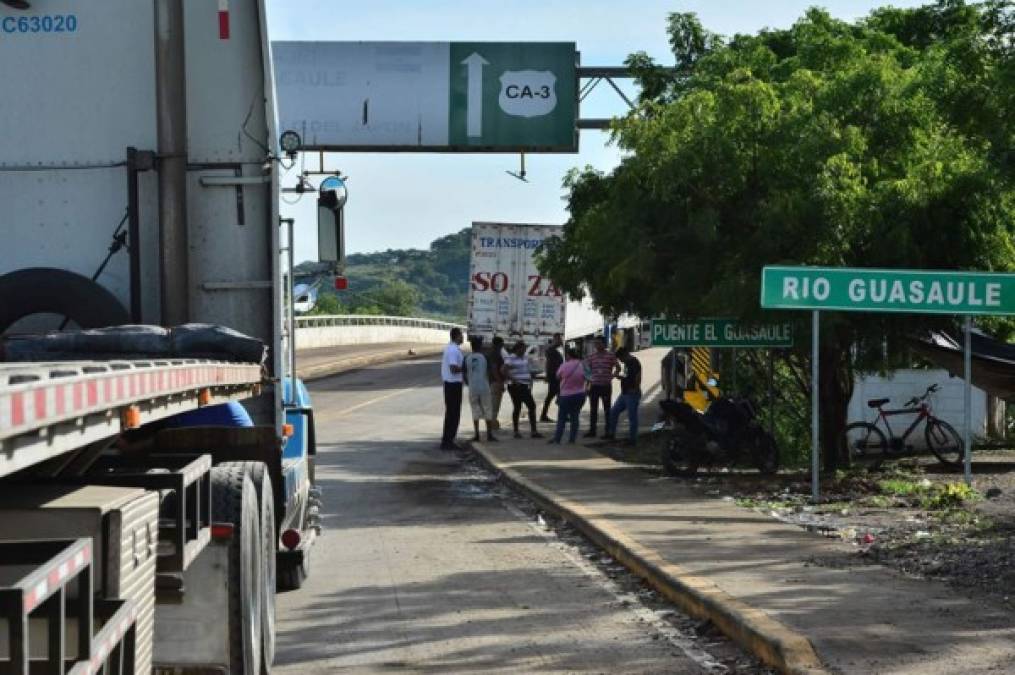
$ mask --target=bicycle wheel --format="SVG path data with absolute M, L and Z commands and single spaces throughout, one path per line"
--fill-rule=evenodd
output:
M 933 418 L 927 421 L 925 429 L 925 439 L 928 447 L 942 464 L 953 466 L 961 466 L 964 458 L 964 442 L 954 428 L 947 422 L 938 418 Z
M 887 440 L 883 432 L 874 425 L 866 422 L 855 422 L 848 425 L 844 432 L 844 440 L 846 451 L 851 462 L 874 468 L 878 468 L 885 458 L 888 446 Z

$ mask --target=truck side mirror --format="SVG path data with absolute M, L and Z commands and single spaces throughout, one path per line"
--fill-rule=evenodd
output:
M 344 207 L 347 197 L 347 190 L 344 181 L 337 176 L 330 176 L 320 184 L 318 200 L 318 259 L 322 262 L 343 263 L 345 258 L 344 217 Z

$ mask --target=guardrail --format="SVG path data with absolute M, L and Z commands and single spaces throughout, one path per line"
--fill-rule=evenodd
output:
M 317 315 L 296 317 L 295 343 L 298 350 L 354 345 L 397 343 L 420 344 L 446 344 L 451 329 L 458 328 L 465 332 L 465 327 L 455 323 L 412 317 L 357 315 Z
M 420 328 L 448 331 L 456 327 L 465 330 L 465 325 L 428 319 L 392 316 L 362 315 L 313 315 L 295 317 L 296 328 L 310 328 L 352 326 L 394 326 Z

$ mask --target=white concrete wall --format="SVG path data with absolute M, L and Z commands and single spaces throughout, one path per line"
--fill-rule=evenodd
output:
M 302 327 L 296 328 L 296 346 L 297 350 L 347 345 L 396 343 L 443 344 L 449 341 L 449 330 L 406 326 L 376 325 L 351 326 Z
M 890 378 L 873 375 L 857 378 L 849 408 L 848 421 L 873 421 L 876 412 L 867 407 L 867 400 L 878 398 L 891 398 L 885 409 L 901 408 L 910 397 L 922 395 L 928 386 L 935 383 L 940 384 L 940 390 L 930 398 L 934 414 L 950 423 L 962 436 L 964 421 L 964 381 L 959 378 L 951 378 L 946 370 L 930 370 L 902 369 L 890 373 Z M 974 438 L 986 436 L 986 395 L 984 391 L 974 387 L 972 391 L 972 433 Z M 892 430 L 898 435 L 902 435 L 916 416 L 898 415 L 889 418 Z M 906 441 L 918 447 L 924 445 L 923 422 Z M 878 423 L 879 428 L 883 428 L 883 423 Z

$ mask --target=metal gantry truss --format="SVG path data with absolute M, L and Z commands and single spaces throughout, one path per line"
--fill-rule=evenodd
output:
M 616 83 L 615 79 L 629 79 L 635 77 L 627 67 L 603 66 L 586 67 L 580 66 L 576 69 L 579 81 L 585 80 L 579 87 L 578 98 L 580 104 L 601 82 L 606 82 L 627 105 L 631 111 L 636 108 L 635 104 Z M 577 129 L 602 130 L 609 129 L 611 118 L 578 118 L 577 123 Z

